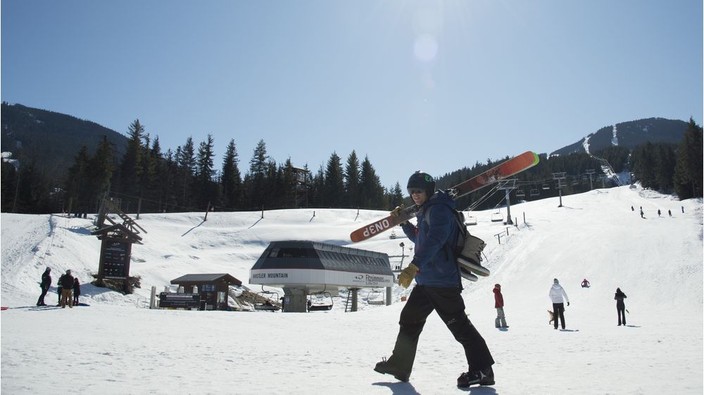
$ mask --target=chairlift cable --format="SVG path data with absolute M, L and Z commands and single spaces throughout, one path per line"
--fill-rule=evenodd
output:
M 466 211 L 473 211 L 480 205 L 490 198 L 494 194 L 498 191 L 498 184 L 496 184 L 486 193 L 482 196 L 476 201 L 467 208 Z

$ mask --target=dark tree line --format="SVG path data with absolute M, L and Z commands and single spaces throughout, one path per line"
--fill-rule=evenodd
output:
M 675 193 L 681 199 L 702 197 L 703 155 L 702 127 L 698 126 L 691 118 L 680 145 L 660 144 L 654 144 L 648 143 L 640 146 L 632 153 L 632 171 L 635 178 L 641 182 L 642 186 L 666 193 Z
M 409 204 L 404 185 L 397 184 L 390 190 L 383 188 L 368 156 L 361 161 L 354 150 L 344 160 L 334 151 L 327 162 L 313 174 L 306 166 L 297 169 L 289 158 L 281 165 L 268 156 L 265 141 L 258 143 L 244 172 L 240 168 L 240 157 L 234 140 L 229 140 L 222 163 L 215 164 L 214 141 L 211 135 L 197 145 L 190 136 L 182 146 L 162 152 L 158 137 L 152 139 L 138 119 L 128 127 L 128 143 L 124 154 L 117 156 L 113 143 L 104 138 L 92 154 L 83 146 L 75 156 L 66 178 L 58 185 L 53 185 L 45 173 L 29 162 L 17 168 L 7 161 L 2 162 L 2 212 L 47 213 L 65 211 L 76 213 L 97 212 L 103 198 L 108 197 L 118 202 L 123 211 L 147 213 L 217 210 L 227 211 L 309 207 L 340 208 L 389 209 L 403 203 Z M 616 172 L 631 171 L 635 179 L 645 187 L 668 193 L 676 193 L 680 199 L 702 197 L 702 128 L 691 121 L 680 145 L 646 143 L 631 151 L 621 147 L 612 147 L 596 154 L 602 159 L 606 159 Z M 517 176 L 517 188 L 511 192 L 515 198 L 520 191 L 521 199 L 530 200 L 558 195 L 554 173 L 563 172 L 568 176 L 561 182 L 562 194 L 586 192 L 591 188 L 608 186 L 601 174 L 601 162 L 587 153 L 547 158 L 543 155 L 537 166 Z M 438 178 L 438 188 L 447 188 L 493 166 L 507 158 L 479 163 L 470 168 L 464 168 Z M 484 199 L 486 188 L 461 199 L 457 204 L 461 209 Z M 500 204 L 504 196 L 498 192 L 476 208 L 485 209 Z
M 382 186 L 374 168 L 366 156 L 360 165 L 356 152 L 351 152 L 343 169 L 341 158 L 334 152 L 326 163 L 313 175 L 307 167 L 295 168 L 289 158 L 281 165 L 268 156 L 265 141 L 259 141 L 244 173 L 240 169 L 240 158 L 234 140 L 230 140 L 220 167 L 215 162 L 214 141 L 211 135 L 197 145 L 190 136 L 182 146 L 162 153 L 158 137 L 152 139 L 138 119 L 128 127 L 128 143 L 124 155 L 116 158 L 113 145 L 104 138 L 93 155 L 85 146 L 80 149 L 67 173 L 66 180 L 52 190 L 47 179 L 33 171 L 31 164 L 22 166 L 19 171 L 9 163 L 2 162 L 2 210 L 8 212 L 43 213 L 62 211 L 77 213 L 97 212 L 103 197 L 117 201 L 123 211 L 141 213 L 214 210 L 225 211 L 310 207 L 386 209 L 402 198 L 399 185 L 390 193 Z
M 666 193 L 675 193 L 681 200 L 702 197 L 702 146 L 702 128 L 690 119 L 687 129 L 679 145 L 660 143 L 645 143 L 632 150 L 622 147 L 615 146 L 596 152 L 594 156 L 584 153 L 549 157 L 541 155 L 540 162 L 534 167 L 513 177 L 517 179 L 516 188 L 511 191 L 512 202 L 519 200 L 533 200 L 557 196 L 560 192 L 564 195 L 585 192 L 593 188 L 600 188 L 614 186 L 614 182 L 604 175 L 602 167 L 605 160 L 616 173 L 631 172 L 633 181 L 639 181 L 643 187 Z M 504 204 L 505 194 L 497 191 L 490 195 L 491 188 L 487 187 L 457 200 L 460 209 L 471 207 L 478 209 L 489 209 Z M 472 168 L 464 168 L 445 175 L 438 180 L 438 187 L 447 188 L 494 166 L 508 157 L 495 161 L 489 160 L 484 164 L 477 162 Z M 558 182 L 555 178 L 556 173 L 565 173 L 565 178 Z

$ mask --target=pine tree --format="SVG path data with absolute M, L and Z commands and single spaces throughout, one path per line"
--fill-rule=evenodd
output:
M 370 209 L 389 209 L 388 204 L 385 200 L 384 189 L 381 185 L 380 181 L 369 159 L 365 156 L 362 166 L 360 180 L 360 193 L 362 198 L 361 205 L 362 207 Z
M 342 192 L 344 189 L 343 172 L 340 158 L 334 151 L 328 160 L 325 172 L 323 200 L 325 207 L 342 207 L 344 203 L 344 196 Z
M 266 180 L 269 158 L 267 154 L 266 143 L 262 140 L 260 140 L 254 150 L 252 159 L 250 161 L 250 167 L 249 172 L 245 178 L 245 190 L 247 194 L 248 206 L 252 209 L 261 209 L 265 206 Z
M 67 193 L 68 205 L 67 209 L 69 214 L 80 212 L 84 209 L 85 201 L 84 202 L 86 180 L 87 176 L 87 171 L 89 164 L 89 156 L 85 145 L 81 147 L 81 148 L 75 158 L 74 164 L 68 171 L 68 182 Z
M 656 189 L 663 193 L 671 193 L 673 190 L 673 186 L 674 172 L 676 164 L 676 155 L 673 146 L 669 144 L 655 144 L 656 164 L 655 173 Z
M 113 155 L 113 147 L 105 136 L 98 146 L 94 155 L 90 156 L 86 146 L 82 146 L 75 158 L 74 163 L 68 170 L 68 175 L 65 185 L 67 204 L 66 209 L 72 214 L 83 214 L 89 212 L 97 212 L 102 198 L 109 192 L 112 175 L 114 170 Z
M 652 143 L 648 142 L 639 146 L 634 150 L 632 155 L 633 159 L 633 173 L 635 177 L 641 184 L 645 188 L 656 188 L 656 173 L 655 168 L 656 164 L 655 157 L 655 149 Z
M 327 207 L 327 202 L 324 201 L 323 196 L 323 192 L 325 188 L 325 175 L 323 166 L 321 165 L 316 173 L 313 177 L 311 183 L 311 188 L 309 194 L 310 204 L 315 207 Z
M 702 127 L 698 126 L 691 117 L 689 123 L 678 149 L 677 157 L 673 182 L 676 192 L 681 200 L 698 197 L 702 197 L 703 158 L 702 137 Z
M 162 212 L 167 209 L 169 197 L 172 193 L 174 175 L 170 170 L 166 157 L 162 154 L 158 135 L 153 142 L 149 154 L 154 162 L 154 173 L 155 175 L 153 183 L 150 187 L 154 201 L 152 205 L 154 212 Z M 167 152 L 171 155 L 170 151 Z
M 1 187 L 1 196 L 0 201 L 2 205 L 2 212 L 14 212 L 14 206 L 18 184 L 18 179 L 19 173 L 16 167 L 12 164 L 3 160 L 1 164 L 2 173 L 0 177 Z
M 283 178 L 283 171 L 281 167 L 276 165 L 275 161 L 269 161 L 267 164 L 267 170 L 264 184 L 263 207 L 274 208 L 278 208 L 283 207 L 286 195 Z
M 49 196 L 50 185 L 45 174 L 38 168 L 34 162 L 22 164 L 19 169 L 17 193 L 16 199 L 13 203 L 13 212 L 35 214 L 52 212 Z
M 218 191 L 217 184 L 212 181 L 215 174 L 214 167 L 214 142 L 212 135 L 208 134 L 206 140 L 200 143 L 196 159 L 196 192 L 197 206 L 202 209 L 209 209 L 209 205 L 219 200 L 217 194 Z
M 178 183 L 180 171 L 176 158 L 180 152 L 180 148 L 177 148 L 177 153 L 173 153 L 170 149 L 164 154 L 164 175 L 162 179 L 164 181 L 163 190 L 163 204 L 160 210 L 165 212 L 176 211 L 180 211 L 179 202 L 179 190 Z
M 139 183 L 140 187 L 139 194 L 138 210 L 141 212 L 149 212 L 157 209 L 155 203 L 158 199 L 158 191 L 156 182 L 157 178 L 156 170 L 157 164 L 157 159 L 151 154 L 151 138 L 148 133 L 144 133 L 142 149 L 139 166 L 141 170 L 141 174 Z
M 284 189 L 283 194 L 284 199 L 282 203 L 282 207 L 287 208 L 298 208 L 298 186 L 297 173 L 290 158 L 288 158 L 281 169 Z
M 120 190 L 126 197 L 135 199 L 139 197 L 141 186 L 142 166 L 141 168 L 142 146 L 142 141 L 145 130 L 138 119 L 132 122 L 128 128 L 128 136 L 129 138 L 126 151 L 122 159 L 119 178 L 120 182 Z
M 223 161 L 221 181 L 222 191 L 222 203 L 226 209 L 231 210 L 239 209 L 241 207 L 242 191 L 242 181 L 240 171 L 238 167 L 239 160 L 234 139 L 231 139 L 227 147 Z
M 192 206 L 193 202 L 191 196 L 196 164 L 194 143 L 192 137 L 189 136 L 186 141 L 183 147 L 178 147 L 177 152 L 176 159 L 178 167 L 178 176 L 177 181 L 181 194 L 180 206 L 184 209 L 195 209 L 197 208 Z
M 353 149 L 347 160 L 344 175 L 345 183 L 345 189 L 347 201 L 347 206 L 354 208 L 360 206 L 360 172 L 359 161 L 355 151 Z
M 396 207 L 402 205 L 404 200 L 403 197 L 403 193 L 401 188 L 399 182 L 396 182 L 395 186 L 393 188 L 389 197 L 390 206 L 392 207 Z
M 111 187 L 111 179 L 115 168 L 114 157 L 114 149 L 111 143 L 104 136 L 97 148 L 95 154 L 90 158 L 87 171 L 89 182 L 89 199 L 95 204 L 96 210 L 99 205 L 102 198 L 106 196 L 109 192 Z

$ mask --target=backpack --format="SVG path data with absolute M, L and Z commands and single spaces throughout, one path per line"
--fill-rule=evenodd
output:
M 465 221 L 464 214 L 460 211 L 455 211 L 456 217 L 460 230 L 456 244 L 455 251 L 458 263 L 461 267 L 468 266 L 472 272 L 485 276 L 489 274 L 489 271 L 481 265 L 483 248 L 484 249 L 486 244 L 483 240 L 469 233 L 464 222 Z
M 465 218 L 463 212 L 453 209 L 459 230 L 457 238 L 454 243 L 448 242 L 451 248 L 460 269 L 460 274 L 466 279 L 473 281 L 477 280 L 476 274 L 483 276 L 488 276 L 490 271 L 481 265 L 482 260 L 482 252 L 486 245 L 483 240 L 469 233 L 465 224 Z M 429 223 L 429 209 L 425 214 L 425 222 Z

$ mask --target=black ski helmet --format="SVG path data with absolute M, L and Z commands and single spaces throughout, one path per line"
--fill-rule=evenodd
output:
M 430 197 L 434 193 L 435 189 L 435 182 L 433 178 L 428 174 L 420 171 L 416 171 L 415 173 L 411 175 L 408 181 L 407 185 L 407 189 L 409 193 L 411 189 L 421 189 L 425 191 L 427 196 Z

